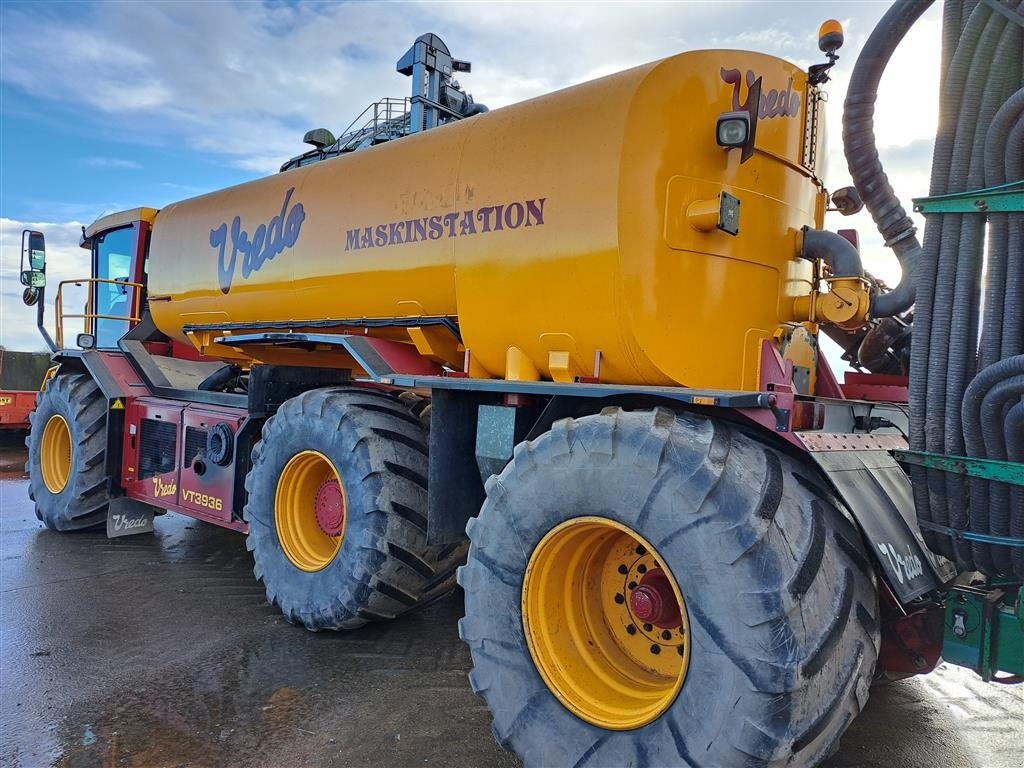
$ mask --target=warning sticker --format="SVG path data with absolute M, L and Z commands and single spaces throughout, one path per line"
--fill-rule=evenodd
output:
M 116 398 L 111 406 L 111 410 L 124 410 L 124 405 L 122 399 Z

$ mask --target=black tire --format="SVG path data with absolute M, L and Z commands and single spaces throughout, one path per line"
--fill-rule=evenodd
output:
M 858 531 L 804 466 L 725 423 L 663 410 L 635 412 L 607 409 L 598 415 L 560 421 L 537 440 L 517 446 L 509 466 L 486 483 L 487 497 L 480 514 L 467 525 L 471 543 L 468 564 L 458 571 L 467 609 L 459 634 L 469 645 L 474 664 L 469 681 L 490 707 L 495 738 L 530 766 L 804 766 L 818 763 L 837 746 L 841 735 L 867 699 L 878 651 L 877 596 L 873 572 Z M 530 556 L 543 536 L 560 522 L 583 515 L 600 515 L 627 525 L 649 541 L 673 573 L 686 602 L 691 628 L 689 669 L 680 693 L 662 716 L 635 730 L 606 730 L 583 721 L 560 704 L 537 672 L 525 639 L 521 607 L 523 575 Z
M 55 377 L 38 396 L 35 410 L 29 415 L 30 429 L 27 439 L 28 459 L 25 469 L 29 476 L 29 496 L 35 503 L 36 516 L 49 529 L 63 532 L 87 529 L 105 524 L 108 504 L 111 499 L 109 481 L 105 468 L 107 402 L 94 381 L 85 374 L 63 374 Z M 42 437 L 47 424 L 55 415 L 64 418 L 70 433 L 72 450 L 70 473 L 66 484 L 59 493 L 50 492 L 44 481 L 41 465 Z
M 255 575 L 265 583 L 268 601 L 279 606 L 287 620 L 311 630 L 357 628 L 371 621 L 394 618 L 448 593 L 455 587 L 455 570 L 465 559 L 468 542 L 440 547 L 426 545 L 426 511 L 427 443 L 423 425 L 394 397 L 364 388 L 314 389 L 288 401 L 264 425 L 261 442 L 253 449 L 253 465 L 246 479 L 247 502 L 243 514 L 250 527 L 246 545 L 253 554 Z M 346 493 L 346 528 L 339 552 L 325 568 L 311 573 L 298 569 L 284 554 L 275 525 L 274 502 L 278 477 L 291 457 L 305 450 L 317 450 L 332 462 Z

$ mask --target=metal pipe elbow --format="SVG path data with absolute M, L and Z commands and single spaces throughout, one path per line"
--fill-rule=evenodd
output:
M 864 272 L 859 252 L 849 240 L 834 232 L 808 228 L 803 231 L 803 243 L 802 254 L 804 258 L 815 260 L 820 259 L 830 267 L 833 277 L 837 278 L 848 277 L 864 277 Z

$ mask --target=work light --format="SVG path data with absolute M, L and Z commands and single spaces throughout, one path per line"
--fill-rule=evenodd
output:
M 717 118 L 716 135 L 718 145 L 726 148 L 741 147 L 746 143 L 750 130 L 750 117 L 746 111 L 724 113 Z

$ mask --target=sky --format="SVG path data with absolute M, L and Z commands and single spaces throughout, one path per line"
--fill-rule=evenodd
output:
M 35 311 L 22 306 L 18 278 L 21 230 L 40 229 L 47 235 L 48 281 L 88 276 L 87 252 L 76 247 L 81 227 L 106 213 L 141 206 L 156 207 L 276 172 L 283 161 L 307 149 L 300 137 L 311 128 L 326 127 L 338 134 L 369 104 L 385 96 L 407 96 L 410 80 L 395 71 L 395 63 L 421 32 L 439 33 L 456 58 L 473 61 L 472 73 L 458 76 L 464 88 L 493 109 L 683 51 L 707 48 L 741 48 L 781 56 L 805 67 L 823 59 L 816 46 L 817 26 L 828 17 L 841 20 L 847 37 L 828 89 L 827 118 L 831 133 L 826 181 L 831 189 L 850 184 L 840 140 L 841 109 L 849 76 L 862 44 L 890 3 L 859 0 L 841 2 L 705 1 L 652 3 L 352 2 L 189 2 L 0 2 L 0 344 L 9 349 L 45 349 L 35 326 Z M 913 28 L 889 65 L 879 95 L 876 132 L 883 165 L 908 211 L 912 197 L 925 195 L 937 115 L 940 3 L 936 3 Z M 858 228 L 867 269 L 894 285 L 900 270 L 865 212 L 847 219 L 831 213 L 827 228 Z

